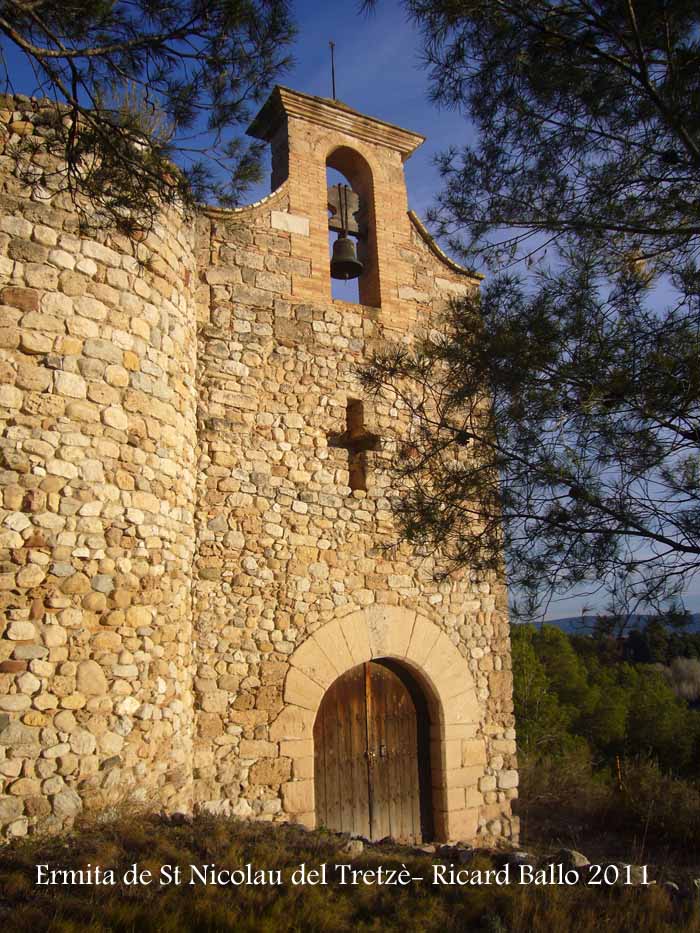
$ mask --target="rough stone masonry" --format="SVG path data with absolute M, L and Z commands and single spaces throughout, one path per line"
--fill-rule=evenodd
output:
M 502 579 L 465 572 L 437 583 L 430 562 L 404 546 L 387 551 L 396 534 L 387 496 L 391 482 L 376 453 L 367 452 L 368 488 L 350 488 L 348 450 L 328 442 L 344 428 L 348 401 L 363 399 L 356 368 L 385 340 L 410 341 L 452 297 L 478 286 L 478 279 L 443 255 L 407 206 L 403 163 L 423 138 L 336 103 L 278 87 L 249 131 L 273 146 L 273 194 L 241 210 L 202 209 L 195 219 L 165 212 L 145 238 L 133 241 L 112 232 L 84 236 L 72 202 L 52 184 L 27 189 L 17 173 L 17 142 L 45 134 L 40 102 L 10 96 L 0 99 L 0 823 L 4 836 L 62 829 L 82 811 L 135 801 L 168 811 L 202 808 L 241 817 L 315 825 L 313 721 L 326 688 L 353 665 L 385 656 L 405 664 L 422 684 L 430 712 L 431 802 L 437 839 L 518 836 L 510 808 L 517 789 L 506 593 Z M 327 165 L 341 170 L 365 200 L 369 235 L 359 305 L 332 299 L 329 272 Z M 397 434 L 408 415 L 390 402 L 364 400 L 364 422 L 381 438 Z M 47 166 L 40 150 L 32 156 L 38 173 Z

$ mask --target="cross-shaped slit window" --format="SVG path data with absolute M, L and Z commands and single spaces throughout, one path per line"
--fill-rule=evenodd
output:
M 349 483 L 351 490 L 367 491 L 367 451 L 376 450 L 380 447 L 380 437 L 367 429 L 364 422 L 364 406 L 362 400 L 348 399 L 346 413 L 346 430 L 339 434 L 330 434 L 329 439 L 329 446 L 346 449 L 348 454 Z

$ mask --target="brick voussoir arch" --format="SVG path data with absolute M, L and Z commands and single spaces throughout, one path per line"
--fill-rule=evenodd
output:
M 351 668 L 373 659 L 391 658 L 405 664 L 422 687 L 429 707 L 431 727 L 432 798 L 436 837 L 444 839 L 471 839 L 476 835 L 482 798 L 477 788 L 486 764 L 484 739 L 479 734 L 480 711 L 473 678 L 467 661 L 439 627 L 413 610 L 395 607 L 374 606 L 330 621 L 304 640 L 290 658 L 290 667 L 284 685 L 284 708 L 270 727 L 270 741 L 280 742 L 280 755 L 292 758 L 292 779 L 282 786 L 284 811 L 290 819 L 311 827 L 315 826 L 313 725 L 324 693 L 333 682 Z

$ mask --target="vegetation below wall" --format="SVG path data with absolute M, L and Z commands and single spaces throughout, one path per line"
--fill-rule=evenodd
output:
M 621 640 L 567 636 L 556 628 L 521 626 L 513 632 L 513 654 L 520 748 L 522 840 L 529 854 L 430 846 L 415 849 L 384 843 L 363 845 L 340 834 L 200 815 L 193 820 L 160 817 L 126 810 L 106 820 L 79 823 L 74 832 L 62 837 L 33 836 L 12 842 L 0 853 L 0 920 L 13 929 L 69 931 L 229 931 L 257 933 L 295 931 L 453 931 L 582 933 L 586 931 L 700 931 L 700 907 L 694 886 L 700 859 L 700 772 L 697 698 L 692 692 L 693 666 L 676 664 L 678 656 L 693 661 L 692 637 L 655 638 L 651 647 L 647 635 Z M 581 850 L 592 863 L 649 865 L 650 886 L 519 884 L 518 857 L 541 869 L 562 844 Z M 502 868 L 510 864 L 510 883 L 432 884 L 434 865 L 452 865 L 474 879 L 474 872 Z M 114 884 L 37 884 L 37 865 L 68 871 L 114 871 Z M 336 864 L 363 871 L 404 869 L 424 881 L 405 884 L 342 883 Z M 281 883 L 251 884 L 201 883 L 201 872 L 243 870 L 249 863 L 254 871 L 281 872 Z M 327 884 L 293 884 L 292 874 L 303 864 L 311 872 L 327 865 Z M 123 877 L 132 865 L 152 873 L 151 884 L 129 884 Z M 161 866 L 180 866 L 180 883 L 160 884 Z
M 239 933 L 278 933 L 288 931 L 455 931 L 578 933 L 585 931 L 640 931 L 700 930 L 700 918 L 693 898 L 675 898 L 659 885 L 644 887 L 621 887 L 493 885 L 446 886 L 430 884 L 433 864 L 442 861 L 433 855 L 391 845 L 368 846 L 355 858 L 347 853 L 347 837 L 259 823 L 239 823 L 223 818 L 200 817 L 190 824 L 177 825 L 157 817 L 133 816 L 111 822 L 84 826 L 70 837 L 49 839 L 29 838 L 10 844 L 0 858 L 0 918 L 12 929 L 70 931 L 235 931 Z M 104 886 L 35 886 L 37 862 L 64 869 L 111 867 L 119 877 L 134 863 L 158 876 L 161 864 L 180 865 L 188 878 L 190 865 L 235 869 L 251 863 L 254 867 L 282 871 L 283 884 L 271 886 L 196 885 Z M 342 885 L 330 866 L 351 863 L 357 869 L 406 869 L 425 880 L 402 887 L 371 884 Z M 304 862 L 309 870 L 328 864 L 328 885 L 290 885 L 291 872 Z M 491 868 L 499 862 L 496 854 L 482 853 L 455 867 L 470 870 Z
M 570 636 L 554 627 L 514 626 L 513 635 L 514 697 L 518 732 L 521 796 L 518 807 L 522 822 L 522 841 L 525 845 L 558 843 L 582 849 L 589 857 L 618 857 L 639 863 L 650 861 L 658 865 L 693 866 L 700 857 L 700 711 L 697 707 L 700 678 L 697 634 L 674 631 L 658 623 L 623 638 Z

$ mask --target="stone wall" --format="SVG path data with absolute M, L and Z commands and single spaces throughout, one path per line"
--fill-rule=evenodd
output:
M 302 813 L 311 822 L 312 715 L 301 728 L 290 721 L 283 690 L 293 652 L 312 633 L 363 608 L 400 607 L 435 623 L 464 654 L 482 707 L 478 720 L 463 731 L 464 751 L 454 768 L 478 768 L 463 775 L 471 789 L 461 788 L 461 810 L 470 809 L 469 835 L 488 822 L 494 834 L 510 833 L 509 801 L 515 794 L 509 642 L 505 588 L 495 578 L 473 579 L 466 573 L 442 584 L 434 580 L 432 560 L 414 558 L 407 547 L 385 552 L 396 536 L 388 500 L 390 477 L 382 467 L 382 454 L 370 454 L 368 491 L 350 490 L 347 451 L 329 446 L 327 437 L 344 429 L 347 398 L 362 398 L 356 369 L 385 335 L 382 311 L 336 301 L 299 304 L 290 299 L 291 235 L 271 226 L 285 199 L 283 189 L 267 203 L 236 216 L 213 216 L 201 226 L 202 237 L 211 236 L 199 336 L 199 502 L 195 594 L 197 726 L 195 745 L 195 800 L 214 810 L 275 820 Z M 365 401 L 365 416 L 372 431 L 388 438 L 401 431 L 402 413 L 389 405 Z M 416 277 L 426 288 L 433 258 L 416 232 Z M 488 762 L 472 761 L 477 734 L 486 742 Z
M 373 144 L 307 120 L 286 120 L 288 178 L 263 203 L 235 212 L 212 212 L 201 218 L 198 365 L 200 450 L 195 593 L 197 732 L 195 743 L 195 801 L 215 811 L 266 819 L 296 819 L 314 825 L 312 723 L 324 689 L 353 662 L 382 654 L 354 652 L 350 642 L 380 629 L 403 631 L 390 654 L 411 664 L 410 636 L 416 620 L 435 629 L 433 658 L 460 669 L 454 692 L 468 708 L 453 721 L 438 696 L 434 705 L 433 803 L 437 832 L 444 838 L 511 835 L 510 800 L 517 794 L 506 595 L 501 580 L 464 573 L 437 584 L 432 559 L 415 557 L 407 546 L 389 550 L 397 537 L 388 498 L 391 480 L 381 452 L 369 453 L 368 491 L 350 489 L 347 451 L 329 445 L 329 436 L 344 431 L 348 399 L 363 399 L 357 369 L 387 339 L 411 340 L 453 296 L 476 286 L 476 281 L 440 253 L 416 218 L 407 215 L 401 158 L 379 139 Z M 356 305 L 331 299 L 325 194 L 325 154 L 352 146 L 372 170 L 372 195 L 392 219 L 376 232 L 381 307 Z M 389 402 L 363 400 L 367 428 L 385 439 L 385 453 L 407 425 L 407 415 Z
M 142 243 L 114 235 L 82 236 L 69 196 L 52 190 L 52 177 L 34 194 L 17 179 L 12 147 L 23 137 L 41 134 L 40 109 L 24 98 L 0 101 L 0 618 L 0 821 L 11 835 L 26 834 L 28 827 L 58 828 L 79 811 L 83 802 L 106 803 L 129 793 L 169 805 L 189 805 L 191 790 L 192 675 L 191 670 L 191 566 L 194 542 L 195 390 L 194 252 L 190 227 L 175 213 L 163 218 Z M 35 159 L 39 171 L 46 167 L 40 152 Z
M 368 490 L 350 489 L 347 450 L 329 445 L 329 437 L 344 431 L 348 400 L 363 399 L 356 368 L 386 339 L 411 340 L 454 295 L 477 286 L 477 280 L 443 256 L 407 209 L 402 163 L 421 138 L 354 113 L 341 105 L 285 91 L 284 107 L 299 110 L 277 126 L 279 100 L 255 130 L 260 135 L 272 120 L 279 186 L 268 198 L 243 210 L 203 210 L 194 225 L 172 211 L 141 241 L 82 235 L 69 199 L 47 187 L 34 193 L 21 188 L 10 151 L 19 134 L 40 134 L 35 104 L 11 98 L 0 109 L 0 456 L 0 824 L 10 836 L 65 825 L 80 809 L 134 797 L 171 810 L 196 806 L 246 817 L 314 823 L 312 722 L 325 688 L 351 665 L 376 657 L 398 657 L 423 684 L 431 712 L 431 753 L 436 831 L 441 838 L 518 835 L 509 802 L 517 793 L 506 594 L 501 579 L 464 572 L 438 584 L 431 560 L 398 546 L 389 501 L 391 479 L 380 451 L 368 454 Z M 325 158 L 333 153 L 351 173 L 353 151 L 367 168 L 375 235 L 370 306 L 334 301 L 329 290 Z M 406 427 L 406 413 L 387 401 L 364 400 L 364 421 L 386 444 Z

